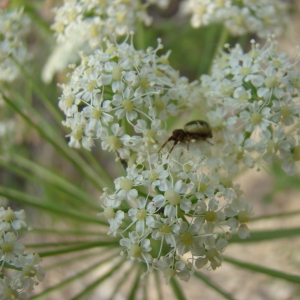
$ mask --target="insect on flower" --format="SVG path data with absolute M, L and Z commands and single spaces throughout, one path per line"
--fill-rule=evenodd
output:
M 160 152 L 165 145 L 170 141 L 174 141 L 174 143 L 168 154 L 167 159 L 173 150 L 176 145 L 180 142 L 187 142 L 187 147 L 189 150 L 189 143 L 193 140 L 202 140 L 206 141 L 207 138 L 212 138 L 212 131 L 208 123 L 204 121 L 200 120 L 193 120 L 195 121 L 188 122 L 184 127 L 184 129 L 177 129 L 173 131 L 172 135 L 162 146 L 158 152 Z

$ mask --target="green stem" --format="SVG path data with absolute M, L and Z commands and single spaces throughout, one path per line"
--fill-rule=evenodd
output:
M 1 269 L 4 268 L 11 269 L 19 271 L 22 271 L 23 268 L 21 267 L 17 267 L 4 261 L 3 263 L 3 260 L 0 260 L 0 263 Z
M 62 120 L 62 116 L 59 112 L 56 106 L 54 106 L 50 99 L 48 97 L 40 86 L 42 83 L 37 84 L 35 80 L 32 77 L 18 61 L 12 56 L 10 56 L 11 59 L 19 69 L 20 71 L 23 75 L 25 79 L 33 88 L 36 93 L 40 98 L 44 104 L 45 106 L 51 114 L 58 124 L 60 124 Z
M 234 300 L 234 299 L 228 292 L 224 291 L 221 287 L 216 284 L 209 278 L 203 274 L 199 272 L 195 272 L 194 275 L 197 278 L 201 280 L 207 285 L 219 294 L 223 296 L 226 299 L 230 300 Z
M 23 192 L 19 192 L 19 191 L 2 186 L 0 186 L 0 195 L 23 205 L 31 206 L 43 210 L 48 212 L 46 213 L 52 213 L 63 217 L 63 219 L 68 218 L 73 220 L 77 222 L 90 223 L 94 223 L 103 225 L 107 227 L 107 222 L 93 215 L 86 213 L 84 215 L 82 211 L 78 212 L 79 210 L 73 211 L 69 208 L 63 209 L 56 204 L 48 202 L 44 199 L 27 194 Z
M 211 74 L 213 62 L 217 56 L 220 49 L 222 49 L 227 40 L 229 35 L 229 31 L 223 26 L 223 27 L 221 31 L 221 35 L 220 33 L 218 42 L 217 47 L 216 45 L 215 50 L 211 60 L 210 61 L 210 65 L 208 71 L 209 69 L 209 74 Z
M 239 261 L 229 257 L 225 257 L 224 260 L 225 261 L 245 269 L 249 269 L 249 270 L 261 273 L 277 278 L 283 279 L 289 281 L 289 282 L 300 283 L 300 276 L 288 274 L 280 271 L 275 270 L 258 265 Z
M 44 291 L 39 294 L 32 297 L 29 299 L 47 299 L 45 296 L 55 292 L 57 291 L 61 291 L 63 288 L 76 281 L 95 270 L 101 266 L 114 258 L 116 254 L 114 252 L 110 257 L 106 257 L 100 256 L 102 257 L 100 261 L 89 266 L 83 271 L 81 272 L 75 273 L 75 275 L 63 281 L 56 285 L 51 287 Z
M 71 299 L 74 300 L 87 299 L 86 296 L 87 295 L 91 293 L 91 291 L 98 287 L 102 282 L 109 278 L 111 278 L 111 275 L 115 272 L 119 271 L 121 267 L 126 261 L 124 258 L 122 261 L 118 260 L 115 264 L 115 265 L 111 267 L 111 270 L 110 270 L 103 275 L 102 275 L 97 279 L 87 286 L 85 286 L 85 289 L 80 293 L 73 298 Z
M 252 217 L 250 220 L 250 222 L 258 221 L 268 219 L 274 218 L 278 218 L 294 216 L 300 214 L 300 210 L 296 210 L 296 211 L 281 213 L 269 215 L 267 215 L 256 217 Z
M 249 238 L 245 239 L 240 239 L 235 233 L 230 240 L 230 243 L 248 243 L 259 242 L 263 241 L 279 239 L 284 238 L 288 238 L 295 237 L 299 236 L 300 230 L 299 226 L 295 228 L 281 229 L 270 230 L 260 231 L 251 231 L 251 234 Z
M 58 267 L 61 268 L 64 266 L 70 265 L 78 263 L 78 261 L 85 261 L 85 259 L 90 259 L 94 257 L 104 257 L 106 252 L 107 252 L 107 249 L 103 249 L 100 252 L 98 248 L 97 251 L 93 253 L 88 252 L 87 254 L 78 253 L 78 255 L 72 255 L 72 257 L 70 258 L 68 257 L 67 259 L 63 258 L 64 259 L 59 259 L 57 263 L 49 262 L 51 264 L 47 265 L 43 265 L 43 267 L 46 272 L 50 270 L 52 270 Z
M 39 252 L 39 256 L 42 257 L 57 256 L 55 255 L 67 254 L 73 252 L 83 251 L 88 250 L 94 248 L 98 248 L 111 246 L 116 247 L 119 245 L 118 241 L 99 241 L 95 242 L 86 243 L 83 245 L 79 245 L 72 247 L 56 250 L 51 251 Z
M 92 182 L 98 189 L 102 191 L 103 187 L 108 187 L 113 188 L 114 186 L 112 179 L 108 175 L 104 169 L 101 174 L 97 174 L 88 164 L 88 163 L 81 158 L 74 150 L 68 147 L 65 143 L 61 141 L 57 133 L 58 132 L 52 132 L 51 125 L 49 129 L 49 125 L 45 124 L 45 121 L 38 118 L 38 115 L 35 110 L 25 105 L 25 108 L 37 118 L 40 124 L 37 124 L 29 117 L 12 101 L 2 94 L 2 97 L 8 105 L 12 107 L 27 123 L 39 133 L 41 137 L 54 147 L 54 149 L 69 161 L 78 171 Z
M 171 287 L 172 287 L 175 298 L 181 300 L 186 300 L 186 298 L 183 293 L 183 291 L 179 284 L 178 285 L 178 281 L 174 278 L 171 278 L 170 283 Z
M 132 285 L 131 284 L 131 289 L 129 295 L 127 297 L 128 300 L 134 300 L 136 299 L 136 295 L 139 287 L 140 279 L 142 268 L 143 268 L 141 264 L 140 265 L 138 268 L 135 279 Z
M 101 237 L 101 233 L 97 231 L 97 232 L 84 231 L 80 230 L 64 230 L 51 228 L 33 228 L 33 230 L 29 233 L 34 234 L 40 234 L 44 235 L 45 234 L 49 234 L 53 235 L 53 234 L 57 235 L 76 236 L 82 236 L 86 237 L 91 236 L 98 236 L 99 238 L 99 234 Z
M 97 199 L 96 199 L 77 186 L 73 184 L 69 181 L 60 176 L 53 173 L 47 169 L 23 157 L 22 157 L 15 153 L 12 153 L 9 161 L 0 158 L 0 165 L 10 170 L 16 174 L 30 181 L 37 182 L 43 185 L 47 186 L 53 190 L 67 194 L 66 201 L 70 201 L 73 206 L 76 202 L 80 205 L 85 204 L 87 208 L 94 209 L 100 209 L 100 205 L 97 205 Z M 18 167 L 14 166 L 13 163 L 17 163 Z M 21 168 L 25 168 L 27 170 L 21 170 Z
M 140 50 L 145 50 L 145 31 L 143 23 L 140 20 L 138 23 L 137 21 L 137 26 L 136 37 L 135 42 L 136 40 L 137 49 Z

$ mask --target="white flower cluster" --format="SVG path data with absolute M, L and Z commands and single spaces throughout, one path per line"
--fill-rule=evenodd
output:
M 233 158 L 252 168 L 255 164 L 255 159 L 260 163 L 262 159 L 268 163 L 280 162 L 283 170 L 290 176 L 297 172 L 296 162 L 300 160 L 299 130 L 300 126 L 299 120 L 300 108 L 299 102 L 300 86 L 300 72 L 296 68 L 299 58 L 299 52 L 296 53 L 297 58 L 294 62 L 283 53 L 279 53 L 277 49 L 277 42 L 270 37 L 262 48 L 252 40 L 252 49 L 245 54 L 239 45 L 227 51 L 222 51 L 221 55 L 216 58 L 212 67 L 212 76 L 205 75 L 201 76 L 201 82 L 198 92 L 210 108 L 207 114 L 208 120 L 214 132 L 216 142 L 220 147 L 219 151 L 225 155 Z
M 110 36 L 113 34 L 120 36 L 126 35 L 129 31 L 134 29 L 138 21 L 142 22 L 146 25 L 150 25 L 152 20 L 146 11 L 146 5 L 138 0 L 126 0 L 128 1 L 116 0 L 65 0 L 62 6 L 54 9 L 55 15 L 55 21 L 51 28 L 57 33 L 58 42 L 64 42 L 67 40 L 72 39 L 81 40 L 83 44 L 88 42 L 92 48 L 100 45 L 104 36 Z
M 5 209 L 1 206 L 0 211 L 0 271 L 1 275 L 0 282 L 0 291 L 1 299 L 28 299 L 28 292 L 32 291 L 35 285 L 44 280 L 45 275 L 43 269 L 40 265 L 40 259 L 37 253 L 25 254 L 24 251 L 24 247 L 21 243 L 17 241 L 18 235 L 18 231 L 22 228 L 27 228 L 25 220 L 25 214 L 24 210 L 18 211 L 14 211 L 10 208 Z
M 104 212 L 101 214 L 109 221 L 111 235 L 121 237 L 120 245 L 125 247 L 122 255 L 126 253 L 129 259 L 141 261 L 147 264 L 148 272 L 154 269 L 162 270 L 168 284 L 171 277 L 178 276 L 181 280 L 188 281 L 193 271 L 194 266 L 199 269 L 209 264 L 209 268 L 214 270 L 221 266 L 224 251 L 233 232 L 237 232 L 241 238 L 246 238 L 250 235 L 246 223 L 250 220 L 252 213 L 252 206 L 245 201 L 238 185 L 234 185 L 231 179 L 230 165 L 225 166 L 226 160 L 213 155 L 210 145 L 204 141 L 200 145 L 190 145 L 191 150 L 187 151 L 185 147 L 177 147 L 168 159 L 168 152 L 160 156 L 156 153 L 148 153 L 148 161 L 127 167 L 127 177 L 120 177 L 115 180 L 115 192 L 110 195 L 106 189 L 102 196 Z M 183 256 L 187 254 L 187 261 L 183 261 Z
M 11 60 L 10 55 L 21 64 L 25 62 L 28 58 L 28 54 L 26 49 L 23 43 L 24 36 L 29 28 L 29 20 L 23 13 L 23 9 L 9 11 L 0 9 L 0 37 L 1 35 L 0 44 L 0 81 L 10 82 L 14 80 L 19 73 L 17 65 Z
M 193 27 L 198 27 L 207 25 L 213 23 L 221 23 L 234 35 L 242 35 L 246 33 L 254 33 L 261 37 L 266 37 L 269 33 L 281 34 L 288 23 L 288 14 L 287 16 L 288 4 L 284 0 L 266 0 L 262 1 L 244 0 L 185 0 L 181 6 L 181 12 L 184 14 L 192 14 L 191 23 Z
M 244 199 L 238 185 L 233 184 L 232 179 L 238 169 L 238 161 L 227 155 L 220 154 L 214 144 L 218 145 L 213 135 L 211 142 L 205 140 L 192 143 L 187 147 L 176 146 L 171 154 L 167 150 L 170 143 L 160 151 L 158 144 L 162 145 L 168 138 L 166 131 L 162 129 L 163 121 L 172 116 L 176 116 L 188 106 L 194 106 L 199 98 L 199 86 L 195 83 L 191 84 L 168 64 L 168 55 L 157 56 L 157 51 L 162 48 L 160 41 L 156 49 L 149 48 L 146 52 L 135 50 L 132 44 L 125 42 L 119 44 L 106 41 L 106 47 L 98 49 L 90 56 L 81 55 L 82 59 L 81 64 L 74 69 L 67 84 L 62 85 L 63 93 L 58 104 L 67 116 L 65 125 L 71 128 L 70 146 L 78 147 L 82 144 L 85 148 L 90 149 L 96 139 L 102 140 L 102 149 L 116 152 L 128 174 L 124 177 L 120 177 L 115 180 L 115 190 L 112 194 L 105 188 L 102 197 L 104 212 L 100 214 L 107 219 L 110 225 L 109 234 L 121 237 L 120 243 L 129 259 L 142 261 L 147 264 L 148 270 L 161 269 L 168 283 L 171 277 L 177 276 L 183 280 L 188 281 L 193 271 L 193 267 L 200 268 L 208 264 L 211 269 L 215 269 L 221 265 L 223 258 L 222 253 L 225 249 L 232 232 L 237 232 L 241 238 L 246 238 L 250 235 L 246 223 L 250 220 L 252 208 Z M 181 259 L 188 251 L 190 255 L 187 261 Z
M 147 159 L 145 151 L 139 152 L 145 148 L 152 152 L 157 152 L 156 140 L 161 136 L 162 132 L 161 128 L 162 122 L 172 115 L 177 115 L 182 108 L 190 91 L 190 86 L 186 78 L 180 76 L 168 63 L 168 53 L 159 57 L 155 53 L 163 47 L 160 43 L 156 49 L 149 48 L 146 52 L 135 50 L 132 45 L 125 42 L 121 44 L 106 42 L 106 47 L 97 49 L 92 55 L 86 56 L 81 52 L 81 64 L 73 72 L 70 78 L 70 82 L 62 85 L 63 93 L 58 104 L 67 117 L 64 124 L 72 130 L 69 146 L 80 147 L 81 142 L 85 148 L 90 149 L 94 144 L 94 139 L 102 139 L 102 149 L 118 151 L 122 159 L 129 159 L 131 149 L 139 156 L 141 161 Z M 125 133 L 123 125 L 130 126 L 142 136 L 131 136 Z
M 147 9 L 149 5 L 156 5 L 162 9 L 166 9 L 169 4 L 169 0 L 149 0 L 147 1 L 133 0 L 65 0 L 62 6 L 54 9 L 55 15 L 55 21 L 52 27 L 56 34 L 58 43 L 48 60 L 43 70 L 42 77 L 44 82 L 49 83 L 56 72 L 64 70 L 69 64 L 75 62 L 79 59 L 78 54 L 80 50 L 90 54 L 94 48 L 102 46 L 102 39 L 114 35 L 117 37 L 127 35 L 131 30 L 135 30 L 138 23 L 143 23 L 147 26 L 151 25 L 152 19 L 148 14 Z

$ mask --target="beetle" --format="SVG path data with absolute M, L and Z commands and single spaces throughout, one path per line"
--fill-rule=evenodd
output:
M 202 140 L 206 141 L 206 139 L 211 138 L 212 138 L 212 130 L 208 123 L 202 120 L 195 120 L 187 123 L 184 127 L 184 129 L 175 129 L 172 134 L 172 135 L 162 146 L 158 152 L 160 152 L 165 146 L 169 141 L 174 141 L 174 143 L 170 150 L 168 155 L 167 158 L 168 158 L 170 154 L 173 150 L 176 145 L 180 142 L 188 142 L 187 147 L 189 150 L 189 143 L 193 140 Z

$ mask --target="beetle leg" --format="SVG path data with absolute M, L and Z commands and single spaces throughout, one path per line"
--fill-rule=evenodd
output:
M 185 139 L 187 143 L 187 149 L 189 152 L 189 145 L 191 141 L 191 139 L 190 135 L 187 135 Z
M 178 144 L 179 140 L 180 139 L 176 139 L 175 141 L 174 139 L 174 143 L 169 152 L 169 153 L 167 157 L 168 158 L 171 153 L 176 145 Z
M 118 151 L 116 151 L 116 153 L 118 157 L 118 158 L 125 170 L 127 170 L 128 165 L 126 160 L 121 158 L 121 157 Z
M 159 153 L 166 145 L 169 141 L 174 140 L 175 142 L 175 137 L 172 135 L 162 146 L 158 152 Z

